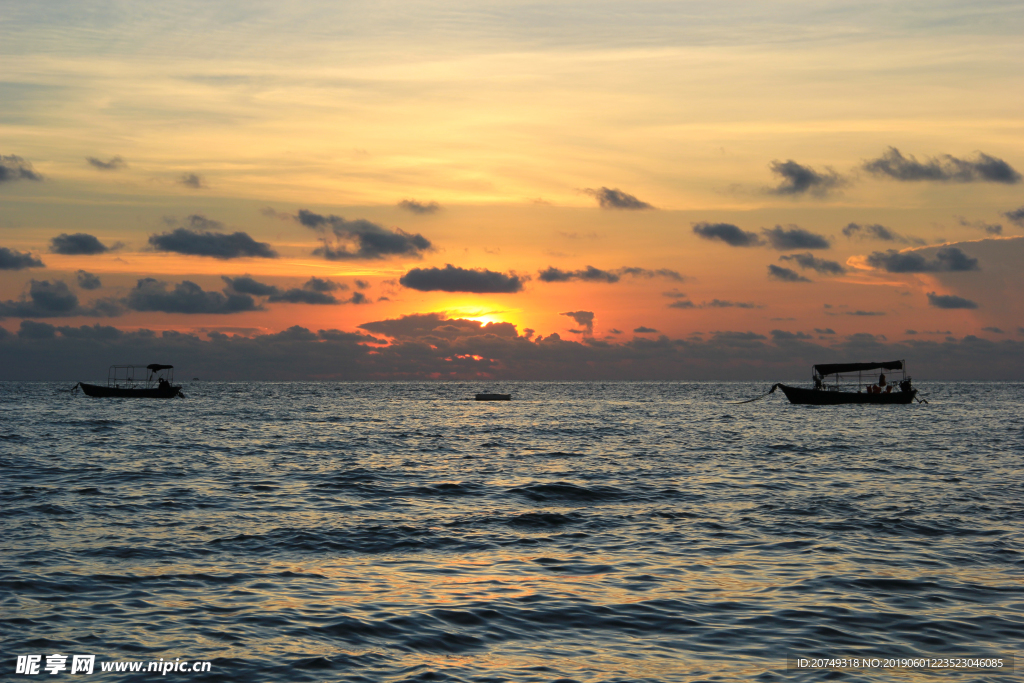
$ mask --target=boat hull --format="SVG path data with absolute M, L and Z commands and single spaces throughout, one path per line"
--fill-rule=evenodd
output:
M 511 394 L 484 393 L 480 393 L 475 395 L 475 400 L 480 401 L 507 401 L 511 400 Z
M 873 394 L 823 390 L 808 389 L 777 384 L 792 404 L 811 405 L 869 404 L 886 405 L 893 405 L 910 404 L 914 399 L 917 393 L 916 388 L 908 392 L 899 391 L 888 393 Z
M 166 399 L 173 398 L 179 395 L 182 386 L 174 386 L 150 388 L 124 388 L 78 383 L 87 396 L 94 397 L 144 398 L 162 398 Z

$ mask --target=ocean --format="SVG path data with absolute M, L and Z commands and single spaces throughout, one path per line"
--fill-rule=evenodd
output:
M 3 680 L 167 680 L 264 682 L 371 681 L 550 682 L 1012 680 L 1013 655 L 1024 640 L 1024 383 L 919 383 L 925 403 L 903 406 L 792 406 L 778 393 L 747 405 L 730 404 L 765 392 L 768 383 L 492 382 L 470 383 L 184 383 L 185 400 L 93 399 L 69 393 L 68 383 L 0 383 L 0 490 L 3 514 L 0 590 Z M 511 402 L 469 401 L 480 390 L 512 393 Z

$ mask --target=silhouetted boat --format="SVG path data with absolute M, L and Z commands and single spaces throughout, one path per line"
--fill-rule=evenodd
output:
M 173 385 L 173 365 L 151 364 L 147 366 L 121 365 L 109 367 L 107 386 L 79 382 L 73 389 L 80 387 L 87 396 L 94 397 L 155 398 L 164 398 L 185 397 L 181 392 L 182 387 Z
M 480 401 L 507 401 L 511 400 L 511 394 L 489 393 L 479 393 L 475 395 L 475 400 Z
M 914 401 L 918 392 L 912 387 L 911 378 L 905 372 L 905 360 L 884 362 L 823 364 L 813 365 L 812 372 L 814 387 L 810 388 L 793 387 L 780 383 L 774 384 L 769 393 L 774 392 L 776 388 L 780 388 L 792 404 L 823 405 L 852 404 L 908 404 Z M 876 383 L 864 383 L 864 372 L 882 371 Z M 902 372 L 898 381 L 888 381 L 883 372 L 887 370 Z M 856 372 L 856 384 L 852 378 Z

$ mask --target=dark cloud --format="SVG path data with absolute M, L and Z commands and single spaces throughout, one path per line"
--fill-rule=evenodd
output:
M 12 250 L 4 247 L 0 247 L 0 270 L 19 270 L 29 268 L 41 268 L 45 266 L 41 260 L 32 256 L 30 253 L 24 253 Z
M 92 166 L 101 170 L 117 170 L 122 168 L 126 165 L 122 157 L 118 156 L 114 156 L 107 161 L 104 161 L 95 157 L 86 157 L 86 161 Z
M 780 184 L 776 187 L 769 190 L 773 194 L 794 196 L 811 193 L 820 197 L 832 190 L 845 184 L 844 179 L 831 168 L 827 166 L 825 172 L 819 172 L 810 167 L 802 165 L 792 160 L 781 162 L 776 160 L 771 163 L 771 171 L 782 178 Z
M 20 157 L 15 155 L 0 155 L 0 183 L 11 182 L 18 180 L 25 180 L 42 181 L 43 177 L 32 169 L 31 163 Z
M 714 299 L 711 301 L 700 304 L 702 308 L 730 308 L 753 309 L 762 307 L 757 304 L 749 302 L 739 302 L 724 300 Z
M 837 262 L 818 258 L 808 252 L 801 254 L 796 254 L 780 256 L 780 260 L 787 261 L 794 261 L 803 269 L 812 269 L 821 274 L 830 275 L 838 275 L 846 272 L 845 268 Z
M 880 224 L 863 224 L 849 223 L 842 231 L 843 235 L 851 239 L 855 237 L 859 239 L 874 239 L 902 243 L 924 244 L 924 241 L 917 238 L 911 238 L 903 236 Z
M 896 250 L 889 250 L 885 252 L 874 252 L 867 257 L 866 261 L 868 265 L 894 273 L 960 272 L 980 270 L 978 260 L 968 256 L 957 247 L 947 247 L 938 249 L 934 260 L 928 260 L 924 254 L 919 251 L 910 251 L 900 252 Z
M 815 328 L 815 332 L 819 334 L 826 335 L 832 335 L 836 334 L 835 331 L 830 328 L 818 329 L 820 328 Z
M 561 312 L 560 315 L 570 317 L 579 325 L 585 328 L 585 330 L 578 331 L 574 330 L 574 332 L 583 333 L 588 335 L 593 333 L 593 324 L 595 316 L 593 312 L 580 310 L 582 311 Z
M 1005 334 L 1005 331 L 997 327 L 992 326 L 988 327 L 984 327 L 983 330 L 991 333 L 1000 334 Z
M 336 305 L 346 303 L 352 303 L 357 304 L 368 303 L 364 295 L 358 292 L 354 293 L 350 299 L 344 300 L 337 299 L 331 292 L 348 289 L 347 285 L 337 283 L 326 279 L 312 277 L 300 288 L 295 288 L 284 291 L 278 291 L 271 294 L 267 300 L 271 302 L 296 303 L 322 305 Z
M 399 202 L 398 207 L 418 215 L 434 214 L 442 208 L 436 201 L 425 203 L 414 200 L 407 199 Z
M 828 249 L 832 246 L 826 237 L 822 236 L 792 225 L 785 229 L 777 225 L 773 228 L 761 230 L 772 247 L 778 250 L 811 249 Z
M 246 275 L 241 277 L 233 278 L 226 276 L 222 276 L 222 278 L 230 289 L 240 294 L 248 294 L 256 296 L 270 296 L 279 293 L 280 289 L 275 286 L 259 282 L 250 276 Z
M 107 252 L 112 249 L 103 244 L 94 236 L 84 233 L 67 234 L 63 233 L 51 239 L 50 252 L 65 255 L 93 255 Z
M 400 229 L 390 230 L 364 219 L 349 220 L 333 215 L 323 216 L 303 209 L 294 217 L 299 223 L 320 233 L 323 246 L 312 252 L 329 260 L 379 259 L 395 255 L 419 256 L 433 245 L 420 234 L 406 233 Z M 333 242 L 329 239 L 328 232 L 335 237 Z
M 676 271 L 668 269 L 656 269 L 654 270 L 636 267 L 624 267 L 617 270 L 615 274 L 624 275 L 629 275 L 633 277 L 642 277 L 646 278 L 663 277 L 672 280 L 681 282 L 686 278 Z
M 995 182 L 1009 184 L 1019 183 L 1023 177 L 1005 161 L 979 152 L 975 160 L 964 160 L 946 154 L 920 162 L 912 155 L 904 157 L 895 147 L 890 147 L 881 157 L 865 162 L 863 168 L 876 175 L 888 177 L 901 181 L 933 181 L 967 183 L 972 182 Z
M 436 291 L 482 293 L 514 293 L 522 290 L 525 279 L 513 273 L 508 274 L 482 269 L 467 269 L 447 264 L 445 268 L 414 268 L 400 278 L 399 283 L 406 287 L 420 291 Z
M 1001 235 L 1003 231 L 1003 226 L 1000 224 L 991 224 L 980 220 L 974 221 L 970 221 L 963 217 L 958 217 L 958 221 L 961 226 L 984 230 L 987 234 L 994 235 Z
M 667 307 L 671 308 L 682 309 L 689 309 L 696 308 L 696 306 L 691 300 L 687 299 L 679 299 L 667 305 Z
M 882 316 L 886 315 L 886 312 L 872 311 L 854 310 L 856 311 L 848 311 L 843 314 L 850 316 L 863 317 L 869 317 Z
M 370 287 L 370 283 L 364 280 L 356 279 L 354 283 L 357 289 L 366 289 Z
M 602 187 L 597 189 L 587 188 L 581 190 L 585 193 L 592 196 L 598 200 L 601 209 L 641 210 L 653 209 L 653 206 L 640 200 L 634 196 L 617 189 L 610 189 L 606 187 Z
M 78 270 L 76 273 L 77 283 L 80 288 L 86 290 L 94 290 L 99 289 L 102 285 L 100 278 L 97 276 L 84 270 Z
M 575 280 L 612 283 L 618 282 L 622 277 L 614 272 L 599 269 L 588 265 L 584 270 L 568 271 L 549 266 L 546 270 L 540 271 L 538 278 L 543 282 L 565 282 Z
M 81 306 L 77 297 L 63 281 L 39 281 L 32 279 L 29 284 L 29 293 L 20 300 L 0 301 L 0 319 L 16 317 L 23 318 L 38 318 L 88 316 L 116 316 L 122 312 L 122 306 L 117 302 L 107 299 L 97 301 L 88 307 Z
M 178 183 L 186 187 L 193 189 L 208 189 L 205 180 L 200 176 L 194 173 L 186 173 L 179 176 Z
M 813 337 L 803 332 L 797 332 L 795 333 L 776 329 L 771 331 L 772 340 L 777 342 L 779 341 L 786 342 L 808 340 L 814 339 Z
M 759 246 L 763 244 L 761 238 L 754 233 L 741 230 L 738 226 L 726 223 L 716 223 L 700 222 L 693 224 L 692 230 L 695 234 L 704 239 L 721 241 L 735 247 L 742 247 Z
M 1020 226 L 1024 226 L 1024 206 L 1020 207 L 1021 208 L 1006 212 L 1002 215 L 1015 224 Z
M 657 333 L 658 331 L 657 329 L 645 327 L 646 326 L 641 326 L 634 329 L 632 332 L 640 334 Z
M 126 300 L 127 307 L 136 311 L 152 311 L 187 314 L 227 314 L 248 311 L 261 310 L 252 297 L 246 294 L 205 291 L 197 284 L 187 280 L 175 285 L 172 290 L 168 291 L 168 283 L 151 278 L 137 280 L 137 284 L 129 293 Z
M 52 339 L 56 337 L 56 327 L 47 323 L 40 323 L 29 320 L 23 320 L 20 325 L 17 335 L 19 338 L 31 340 Z
M 771 264 L 767 266 L 769 279 L 774 279 L 786 282 L 812 282 L 809 279 L 802 276 L 790 269 Z
M 935 307 L 943 309 L 976 309 L 980 306 L 973 301 L 954 295 L 937 295 L 934 291 L 927 294 L 929 305 Z
M 190 215 L 185 222 L 188 227 L 179 227 L 171 232 L 149 236 L 149 242 L 156 250 L 190 255 L 209 256 L 223 260 L 248 257 L 275 258 L 279 255 L 268 243 L 257 242 L 245 232 L 224 233 L 209 231 L 223 229 L 223 224 L 200 215 Z
M 194 334 L 167 331 L 159 334 L 148 330 L 116 332 L 108 328 L 41 328 L 45 338 L 31 339 L 0 333 L 0 380 L 65 380 L 97 364 L 97 358 L 160 358 L 178 367 L 182 375 L 231 380 L 430 380 L 440 377 L 477 383 L 489 380 L 678 380 L 689 381 L 738 380 L 775 382 L 788 377 L 804 377 L 810 364 L 862 358 L 912 358 L 915 378 L 931 380 L 1024 380 L 1024 342 L 1018 337 L 996 341 L 972 336 L 933 342 L 919 337 L 890 343 L 878 335 L 858 334 L 815 341 L 743 332 L 723 331 L 677 339 L 655 333 L 631 335 L 625 342 L 597 344 L 590 339 L 572 340 L 551 336 L 518 334 L 514 325 L 447 318 L 436 313 L 363 324 L 361 332 L 386 330 L 391 341 L 385 345 L 379 335 L 294 327 L 275 334 L 246 336 L 209 332 L 209 342 Z M 736 400 L 741 400 L 745 390 L 736 389 Z M 776 394 L 769 400 L 786 402 Z

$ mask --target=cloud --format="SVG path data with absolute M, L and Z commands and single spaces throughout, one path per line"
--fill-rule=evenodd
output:
M 634 333 L 641 334 L 656 333 L 659 331 L 656 329 L 643 326 L 639 326 L 633 330 Z
M 103 244 L 94 236 L 84 233 L 67 234 L 63 233 L 51 239 L 50 251 L 53 253 L 67 255 L 93 255 L 107 252 L 112 249 Z
M 169 313 L 194 314 L 226 314 L 249 311 L 261 310 L 252 297 L 246 294 L 205 291 L 197 284 L 187 280 L 175 285 L 171 291 L 167 291 L 168 283 L 151 278 L 139 279 L 134 289 L 130 290 L 125 302 L 128 308 L 137 311 L 153 311 Z
M 362 324 L 357 327 L 374 333 L 401 340 L 413 340 L 432 343 L 455 340 L 461 338 L 487 336 L 503 338 L 516 338 L 518 334 L 514 325 L 504 322 L 484 323 L 475 320 L 459 319 L 449 319 L 442 313 L 404 315 L 399 318 Z
M 171 232 L 150 236 L 148 241 L 156 250 L 190 255 L 209 256 L 223 260 L 246 257 L 277 258 L 278 254 L 268 243 L 257 242 L 245 232 L 235 232 L 230 234 L 210 231 L 202 228 L 223 229 L 223 224 L 218 221 L 208 219 L 201 215 L 191 215 L 186 220 L 187 227 L 179 227 Z
M 886 315 L 886 312 L 872 311 L 854 310 L 856 311 L 848 311 L 844 313 L 845 315 L 859 317 L 869 317 L 882 316 Z
M 716 223 L 701 222 L 693 224 L 692 231 L 702 239 L 722 241 L 731 246 L 740 247 L 760 246 L 764 243 L 755 233 L 743 231 L 736 225 L 725 223 Z
M 830 328 L 822 328 L 824 329 L 815 328 L 815 332 L 819 334 L 826 335 L 834 335 L 836 334 L 834 330 Z
M 787 261 L 795 261 L 802 269 L 812 269 L 821 274 L 830 275 L 838 275 L 846 272 L 845 268 L 837 262 L 818 258 L 808 252 L 801 254 L 796 254 L 780 256 L 780 260 Z
M 819 172 L 810 167 L 802 165 L 792 160 L 781 162 L 777 160 L 771 162 L 771 171 L 782 178 L 778 187 L 768 189 L 771 194 L 793 196 L 811 193 L 820 197 L 832 190 L 845 184 L 844 179 L 828 166 L 825 172 Z
M 737 302 L 725 300 L 714 299 L 710 302 L 701 303 L 701 308 L 729 308 L 754 309 L 762 307 L 757 304 L 749 302 Z
M 671 308 L 680 309 L 689 309 L 696 308 L 696 306 L 691 300 L 687 299 L 679 299 L 667 305 L 667 307 Z
M 0 301 L 0 319 L 13 317 L 28 318 L 66 317 L 81 316 L 116 316 L 122 312 L 122 307 L 119 303 L 109 299 L 96 300 L 90 307 L 82 307 L 77 297 L 64 282 L 56 280 L 52 282 L 48 280 L 38 281 L 34 279 L 30 281 L 28 295 L 19 300 Z
M 809 249 L 828 249 L 832 246 L 826 237 L 822 236 L 792 225 L 785 229 L 777 225 L 773 228 L 761 230 L 772 247 L 778 250 Z
M 358 304 L 369 303 L 364 295 L 358 292 L 353 293 L 351 298 L 344 300 L 337 299 L 331 292 L 348 289 L 348 286 L 325 279 L 312 277 L 301 287 L 273 293 L 269 296 L 268 301 L 273 302 L 295 303 L 325 305 L 335 305 L 347 303 Z
M 1024 206 L 1020 207 L 1021 208 L 1006 212 L 1002 215 L 1012 222 L 1019 226 L 1024 226 Z
M 399 283 L 406 287 L 420 291 L 436 291 L 482 293 L 514 293 L 522 290 L 525 279 L 513 273 L 505 274 L 484 269 L 466 269 L 447 264 L 445 268 L 414 268 L 400 278 Z
M 640 200 L 634 196 L 617 189 L 610 189 L 606 187 L 602 187 L 597 189 L 586 188 L 581 191 L 592 196 L 598 200 L 599 204 L 602 209 L 639 210 L 653 209 L 653 206 Z
M 1000 334 L 1005 334 L 1005 331 L 1000 328 L 992 326 L 982 328 L 983 330 L 991 333 Z
M 56 327 L 47 323 L 39 323 L 29 320 L 23 320 L 20 324 L 19 331 L 16 333 L 19 338 L 31 340 L 51 339 L 56 337 Z
M 961 272 L 980 270 L 978 259 L 967 256 L 962 250 L 956 247 L 945 247 L 937 250 L 935 260 L 928 260 L 925 255 L 917 251 L 903 251 L 889 250 L 885 252 L 874 252 L 866 257 L 866 263 L 872 267 L 879 268 L 891 273 Z
M 686 278 L 676 271 L 668 269 L 658 269 L 654 270 L 636 267 L 623 267 L 613 271 L 599 269 L 589 265 L 585 269 L 572 271 L 563 270 L 550 266 L 546 269 L 539 272 L 538 278 L 544 282 L 565 282 L 577 280 L 581 281 L 615 283 L 620 281 L 621 277 L 625 275 L 648 278 L 661 277 L 677 281 L 682 281 Z
M 11 182 L 18 180 L 25 180 L 42 181 L 43 177 L 34 171 L 31 164 L 21 157 L 14 155 L 0 155 L 0 183 Z
M 894 147 L 890 147 L 881 157 L 865 162 L 863 168 L 873 174 L 907 182 L 920 181 L 932 181 L 966 183 L 973 182 L 995 182 L 1014 185 L 1022 180 L 1022 176 L 1005 161 L 979 152 L 975 160 L 964 160 L 946 154 L 920 162 L 912 155 L 905 157 Z
M 809 279 L 802 276 L 790 269 L 771 264 L 767 266 L 769 279 L 774 279 L 786 282 L 812 282 Z
M 102 285 L 100 278 L 97 276 L 84 270 L 78 270 L 76 273 L 77 282 L 79 287 L 86 290 L 94 290 L 99 289 Z
M 250 276 L 246 275 L 241 277 L 233 278 L 226 276 L 222 276 L 222 280 L 234 291 L 241 294 L 248 294 L 256 296 L 268 296 L 279 293 L 280 289 L 275 286 L 259 282 Z
M 426 215 L 436 213 L 442 208 L 436 201 L 425 203 L 410 199 L 406 199 L 399 202 L 397 206 L 412 213 L 419 215 Z
M 572 330 L 575 332 L 589 335 L 593 333 L 593 323 L 595 316 L 594 312 L 580 310 L 582 311 L 561 312 L 560 315 L 570 317 L 579 325 L 586 329 L 581 331 Z
M 118 156 L 114 156 L 107 161 L 104 161 L 95 157 L 86 157 L 86 161 L 92 166 L 101 170 L 118 170 L 126 166 L 126 165 L 122 157 Z
M 1003 226 L 1000 224 L 991 224 L 980 220 L 976 221 L 969 221 L 963 217 L 958 217 L 958 221 L 961 226 L 984 230 L 987 234 L 994 235 L 1001 235 L 1003 231 Z
M 45 267 L 44 263 L 39 259 L 34 257 L 29 253 L 24 253 L 12 250 L 4 247 L 0 247 L 0 270 L 19 270 L 29 268 L 40 268 Z
M 976 302 L 954 295 L 937 295 L 934 291 L 927 294 L 929 305 L 937 308 L 946 309 L 976 309 L 980 307 Z
M 194 173 L 186 173 L 179 176 L 178 183 L 181 185 L 193 189 L 207 189 L 208 186 L 202 177 Z
M 842 231 L 843 235 L 851 239 L 855 237 L 859 239 L 874 239 L 902 243 L 907 243 L 924 244 L 924 241 L 917 238 L 909 238 L 901 235 L 880 224 L 865 224 L 849 223 Z
M 294 217 L 299 223 L 320 233 L 323 246 L 312 252 L 329 260 L 380 259 L 395 255 L 419 256 L 433 245 L 420 234 L 407 233 L 399 229 L 388 230 L 379 225 L 364 219 L 349 220 L 333 215 L 324 216 L 302 209 Z M 335 242 L 331 243 L 328 236 L 328 231 L 334 236 Z
M 370 287 L 370 283 L 364 280 L 356 279 L 354 283 L 357 289 L 366 289 Z
M 814 338 L 810 335 L 799 331 L 795 333 L 776 329 L 770 332 L 773 341 L 780 341 L 784 342 L 804 340 L 810 340 Z

